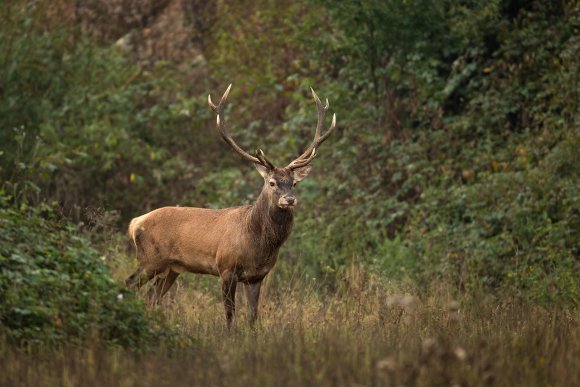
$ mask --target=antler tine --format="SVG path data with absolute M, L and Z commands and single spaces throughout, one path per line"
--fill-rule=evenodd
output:
M 295 169 L 303 167 L 309 164 L 314 158 L 318 156 L 318 153 L 316 153 L 316 148 L 313 148 L 313 149 L 310 155 L 306 158 L 301 159 L 297 159 L 290 163 L 287 168 L 291 169 Z
M 211 98 L 211 94 L 208 94 L 208 102 L 210 106 L 216 113 L 220 113 L 223 112 L 223 108 L 224 106 L 232 86 L 232 84 L 230 84 L 224 93 L 218 105 L 216 105 L 212 102 Z
M 312 87 L 311 86 L 311 91 L 317 107 L 318 114 L 318 118 L 316 130 L 315 135 L 315 139 L 319 137 L 320 135 L 320 131 L 322 128 L 329 105 L 328 99 L 326 99 L 326 104 L 327 105 L 323 106 L 318 96 Z M 311 146 L 306 153 L 310 153 L 310 151 L 315 147 Z
M 316 148 L 327 139 L 336 127 L 336 114 L 334 114 L 331 125 L 327 131 L 321 136 L 321 129 L 324 123 L 325 116 L 329 106 L 328 98 L 325 100 L 326 104 L 324 107 L 318 96 L 312 88 L 311 89 L 312 94 L 317 107 L 318 115 L 318 119 L 314 139 L 310 146 L 305 150 L 303 154 L 289 164 L 286 168 L 295 169 L 308 165 L 316 156 Z
M 238 145 L 236 143 L 227 131 L 225 119 L 223 115 L 223 112 L 226 101 L 232 86 L 232 84 L 230 84 L 217 105 L 212 102 L 211 95 L 208 95 L 208 103 L 213 111 L 217 113 L 216 122 L 222 137 L 233 149 L 245 159 L 255 163 L 260 164 L 269 169 L 273 169 L 274 165 L 266 159 L 264 154 L 260 149 L 256 153 L 256 157 L 251 155 L 245 151 Z

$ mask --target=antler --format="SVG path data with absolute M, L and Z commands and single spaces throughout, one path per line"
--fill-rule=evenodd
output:
M 233 84 L 230 84 L 217 105 L 214 104 L 211 99 L 211 95 L 208 95 L 208 102 L 213 111 L 216 112 L 217 116 L 216 120 L 219 128 L 220 134 L 225 141 L 239 154 L 246 160 L 262 165 L 269 169 L 275 169 L 274 165 L 269 161 L 266 158 L 263 151 L 259 149 L 256 150 L 256 155 L 252 156 L 237 145 L 227 131 L 225 119 L 223 114 L 224 106 L 231 88 Z
M 321 129 L 325 119 L 326 113 L 329 107 L 328 99 L 326 99 L 326 105 L 323 106 L 319 98 L 313 89 L 311 88 L 312 94 L 317 107 L 318 115 L 318 120 L 315 135 L 313 141 L 303 154 L 293 161 L 286 167 L 289 169 L 295 169 L 303 167 L 309 164 L 317 155 L 316 148 L 328 138 L 336 126 L 336 114 L 334 114 L 331 125 L 324 135 L 321 135 Z

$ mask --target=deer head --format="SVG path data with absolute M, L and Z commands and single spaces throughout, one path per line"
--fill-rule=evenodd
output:
M 318 155 L 317 149 L 330 135 L 336 127 L 336 114 L 334 114 L 331 125 L 325 133 L 321 135 L 321 131 L 329 105 L 328 98 L 324 106 L 313 89 L 311 91 L 318 110 L 318 121 L 313 141 L 303 153 L 285 167 L 281 168 L 277 167 L 267 159 L 263 151 L 258 148 L 253 156 L 242 149 L 232 138 L 228 133 L 223 113 L 225 104 L 232 85 L 230 84 L 217 105 L 212 102 L 210 94 L 208 100 L 210 106 L 217 115 L 217 125 L 223 139 L 239 154 L 245 159 L 254 163 L 256 168 L 264 179 L 264 186 L 261 195 L 267 195 L 271 205 L 285 210 L 294 208 L 298 201 L 292 192 L 297 183 L 307 177 L 311 169 L 310 162 Z

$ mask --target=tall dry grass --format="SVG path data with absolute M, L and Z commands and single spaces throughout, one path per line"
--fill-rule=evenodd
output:
M 151 312 L 164 314 L 167 325 L 183 333 L 184 339 L 168 346 L 161 337 L 158 349 L 139 354 L 120 349 L 99 346 L 96 342 L 88 348 L 54 348 L 16 349 L 5 345 L 0 352 L 0 384 L 10 386 L 79 386 L 96 385 L 119 386 L 175 386 L 188 385 L 221 386 L 468 386 L 492 385 L 503 386 L 580 386 L 580 334 L 577 309 L 552 309 L 510 301 L 496 303 L 470 299 L 454 299 L 442 284 L 423 299 L 407 293 L 353 267 L 345 276 L 343 290 L 330 294 L 317 287 L 318 282 L 301 275 L 279 276 L 274 272 L 264 286 L 260 323 L 252 329 L 247 323 L 243 296 L 239 295 L 237 320 L 231 331 L 226 328 L 217 280 L 192 276 L 182 278 L 160 307 Z

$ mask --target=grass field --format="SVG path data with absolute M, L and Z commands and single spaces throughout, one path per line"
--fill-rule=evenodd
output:
M 178 332 L 177 337 L 159 337 L 159 347 L 139 353 L 99 345 L 98 341 L 80 346 L 16 349 L 6 346 L 0 351 L 0 384 L 8 386 L 159 386 L 201 385 L 206 386 L 297 386 L 308 385 L 331 386 L 475 386 L 486 385 L 509 386 L 572 386 L 580 384 L 580 334 L 577 309 L 548 309 L 511 300 L 497 301 L 452 298 L 442 284 L 432 290 L 430 296 L 416 297 L 411 289 L 394 288 L 353 267 L 344 276 L 343 289 L 332 293 L 319 288 L 316 280 L 297 273 L 282 280 L 274 270 L 266 282 L 262 298 L 260 323 L 252 328 L 246 323 L 245 299 L 239 294 L 237 320 L 230 331 L 226 328 L 217 279 L 190 275 L 182 277 L 160 307 L 153 309 L 150 313 L 164 315 L 165 323 Z M 117 269 L 117 276 L 121 277 L 126 268 Z

